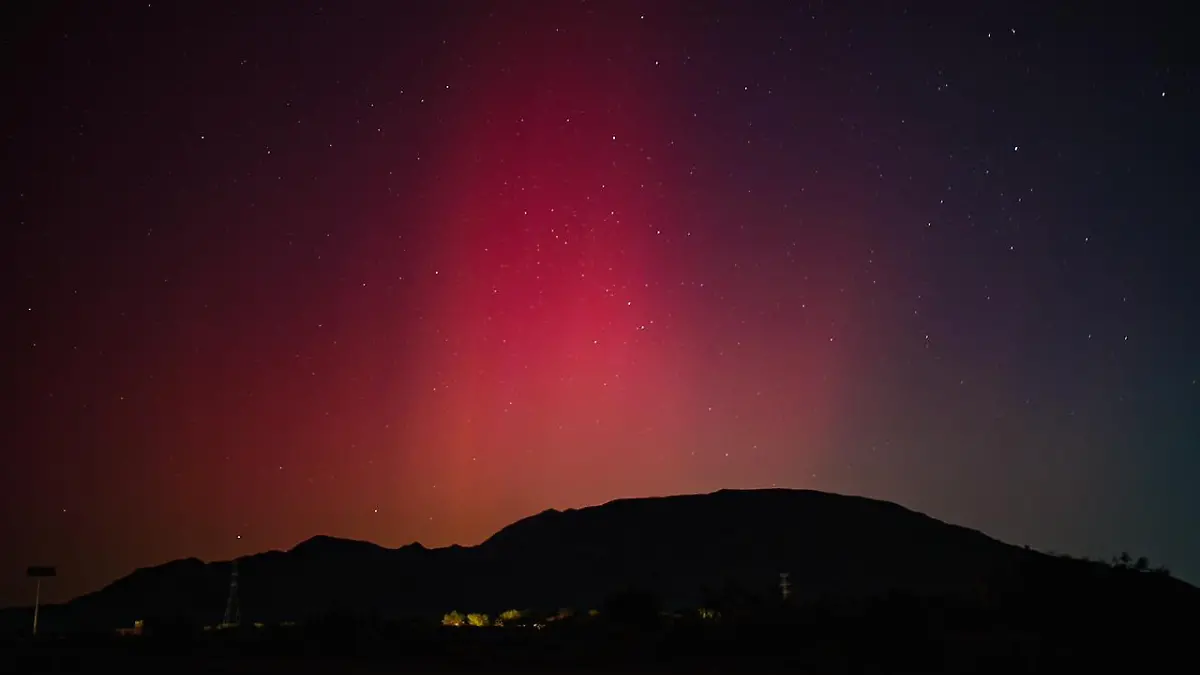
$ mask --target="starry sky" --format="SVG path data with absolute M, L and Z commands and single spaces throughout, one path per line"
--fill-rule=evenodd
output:
M 6 403 L 0 471 L 0 606 L 32 601 L 26 565 L 58 565 L 60 576 L 44 590 L 53 601 L 76 596 L 140 567 L 190 555 L 215 560 L 291 546 L 319 532 L 387 544 L 472 544 L 523 515 L 628 497 L 774 485 L 883 497 L 1017 544 L 1106 558 L 1125 549 L 1199 582 L 1200 330 L 1197 314 L 1198 55 L 1176 17 L 1139 2 L 1137 15 L 1097 14 L 1073 3 L 895 3 L 470 0 L 431 2 L 9 2 L 4 9 L 3 187 Z

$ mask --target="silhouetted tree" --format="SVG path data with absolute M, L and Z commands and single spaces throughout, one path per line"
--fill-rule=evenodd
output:
M 1160 566 L 1153 566 L 1146 556 L 1140 556 L 1135 559 L 1127 552 L 1122 552 L 1121 554 L 1112 558 L 1109 565 L 1116 569 L 1129 570 L 1146 573 L 1155 573 L 1169 576 L 1169 571 L 1166 567 Z
M 519 626 L 528 625 L 530 621 L 528 613 L 520 610 L 512 609 L 501 612 L 493 624 L 499 626 Z

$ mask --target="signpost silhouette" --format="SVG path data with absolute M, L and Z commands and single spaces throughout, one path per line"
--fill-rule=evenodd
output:
M 27 570 L 27 576 L 36 579 L 36 585 L 35 600 L 32 631 L 33 635 L 37 635 L 38 625 L 38 617 L 40 605 L 40 588 L 43 578 L 56 577 L 56 568 L 52 566 L 30 566 Z

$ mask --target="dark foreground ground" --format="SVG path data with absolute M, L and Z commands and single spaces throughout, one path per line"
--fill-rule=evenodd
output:
M 1070 671 L 1195 672 L 1196 653 L 1188 647 L 1195 636 L 1195 617 L 1179 617 L 1173 628 L 1137 626 L 1135 617 L 1099 617 L 1087 624 L 1038 630 L 986 625 L 967 616 L 936 624 L 923 617 L 901 615 L 869 622 L 828 619 L 817 621 L 618 625 L 597 621 L 571 626 L 534 628 L 393 628 L 359 623 L 279 630 L 262 629 L 243 634 L 181 634 L 117 638 L 106 636 L 45 637 L 36 641 L 12 641 L 0 647 L 3 673 L 290 673 L 576 673 L 810 673 L 1051 673 Z
M 0 673 L 244 674 L 375 673 L 596 673 L 750 674 L 807 673 L 818 675 L 893 673 L 962 673 L 970 675 L 1087 672 L 1200 673 L 1200 590 L 1169 577 L 1123 568 L 1111 572 L 1087 562 L 1055 562 L 1045 574 L 1028 575 L 1002 593 L 931 597 L 897 594 L 857 601 L 831 599 L 784 603 L 732 595 L 718 597 L 704 609 L 663 614 L 654 595 L 633 591 L 617 595 L 596 613 L 531 614 L 486 627 L 438 625 L 438 617 L 412 617 L 402 620 L 327 614 L 301 625 L 246 627 L 234 630 L 203 630 L 184 620 L 145 619 L 143 636 L 76 633 L 0 639 Z

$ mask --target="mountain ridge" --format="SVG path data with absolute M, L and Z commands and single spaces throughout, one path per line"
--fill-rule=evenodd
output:
M 333 612 L 384 616 L 439 615 L 452 609 L 494 612 L 510 608 L 595 608 L 620 589 L 637 588 L 652 592 L 667 606 L 696 606 L 723 589 L 737 588 L 763 597 L 776 593 L 779 572 L 788 572 L 796 599 L 868 597 L 895 592 L 922 594 L 974 594 L 985 588 L 1018 587 L 1025 567 L 1051 556 L 1002 542 L 980 531 L 946 522 L 891 502 L 864 497 L 778 488 L 611 500 L 599 505 L 564 510 L 548 509 L 512 522 L 475 546 L 428 548 L 416 541 L 393 549 L 366 541 L 317 534 L 285 551 L 272 550 L 237 558 L 243 618 L 259 621 L 303 620 Z M 232 561 L 207 562 L 191 557 L 140 569 L 63 605 L 45 608 L 46 624 L 112 628 L 149 616 L 166 616 L 202 624 L 219 623 L 228 592 Z

